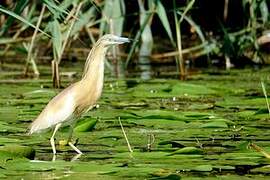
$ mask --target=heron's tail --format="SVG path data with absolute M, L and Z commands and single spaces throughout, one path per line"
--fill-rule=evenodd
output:
M 30 135 L 38 131 L 39 128 L 38 127 L 36 123 L 34 122 L 36 121 L 32 122 L 30 126 L 29 125 L 27 134 Z
M 44 126 L 44 125 L 40 119 L 36 119 L 36 120 L 32 122 L 28 129 L 28 133 L 26 134 L 30 135 L 32 134 L 40 131 L 47 128 L 47 126 Z

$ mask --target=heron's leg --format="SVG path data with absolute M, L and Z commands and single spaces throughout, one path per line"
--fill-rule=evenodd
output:
M 51 146 L 53 151 L 53 154 L 56 154 L 56 150 L 55 145 L 54 137 L 58 129 L 60 128 L 61 124 L 62 123 L 60 123 L 56 125 L 53 133 L 50 139 Z
M 74 127 L 75 127 L 76 121 L 74 121 L 70 127 L 68 139 L 68 141 L 67 141 L 69 146 L 79 154 L 83 154 L 82 153 L 71 141 L 72 136 Z
M 79 149 L 70 142 L 68 142 L 69 146 L 79 154 L 83 154 Z
M 70 125 L 69 133 L 67 142 L 71 142 L 72 134 L 73 136 L 73 131 L 75 123 L 71 124 L 73 125 Z

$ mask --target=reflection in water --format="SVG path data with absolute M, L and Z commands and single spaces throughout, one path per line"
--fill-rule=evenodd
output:
M 56 154 L 53 154 L 52 162 L 54 162 L 56 159 Z
M 76 154 L 71 160 L 71 162 L 79 160 L 79 158 L 80 158 L 82 154 Z
M 70 159 L 71 162 L 76 161 L 80 158 L 82 154 L 77 154 Z M 57 155 L 55 154 L 53 154 L 52 162 L 56 161 L 56 159 Z
M 152 79 L 151 78 L 151 67 L 149 57 L 144 56 L 140 56 L 142 57 L 139 57 L 139 63 L 138 65 L 141 72 L 140 75 L 141 79 L 146 80 Z

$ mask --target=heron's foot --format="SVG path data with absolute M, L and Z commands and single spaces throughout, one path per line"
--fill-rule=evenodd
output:
M 68 145 L 79 154 L 84 154 L 75 146 L 78 142 L 78 140 L 77 138 L 74 142 L 66 140 L 61 140 L 59 141 L 59 145 L 63 147 L 63 146 L 67 146 Z
M 59 140 L 59 146 L 67 146 L 68 145 L 68 141 L 66 140 Z
M 84 154 L 75 146 L 74 146 L 72 142 L 67 143 L 69 144 L 69 146 L 79 154 Z
M 78 143 L 78 139 L 74 140 L 59 140 L 58 144 L 59 142 L 59 146 L 68 146 L 69 145 L 69 141 L 70 142 L 75 145 Z

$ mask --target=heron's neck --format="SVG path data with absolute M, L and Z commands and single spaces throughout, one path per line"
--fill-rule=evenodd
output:
M 89 80 L 94 80 L 98 78 L 102 78 L 103 81 L 104 67 L 104 62 L 107 49 L 107 48 L 97 45 L 93 47 L 88 56 L 86 61 L 82 78 L 82 81 L 86 81 L 85 80 L 89 82 Z

